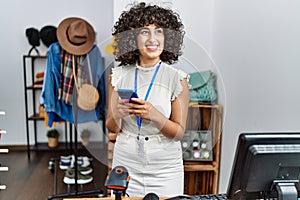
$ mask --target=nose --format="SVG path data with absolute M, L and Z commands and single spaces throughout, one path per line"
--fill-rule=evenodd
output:
M 155 30 L 151 29 L 149 36 L 149 40 L 150 42 L 154 42 L 158 39 L 156 39 L 156 35 Z

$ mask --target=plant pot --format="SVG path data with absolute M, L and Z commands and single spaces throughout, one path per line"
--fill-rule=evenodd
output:
M 89 140 L 91 133 L 88 129 L 84 129 L 81 133 L 81 137 L 83 146 L 87 146 L 89 142 Z
M 89 139 L 87 138 L 82 138 L 82 144 L 83 146 L 87 146 L 89 142 Z
M 58 144 L 58 138 L 50 138 L 49 136 L 48 141 L 48 146 L 52 148 L 56 147 Z

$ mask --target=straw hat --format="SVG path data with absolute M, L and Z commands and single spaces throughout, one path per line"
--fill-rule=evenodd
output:
M 76 55 L 83 55 L 88 53 L 92 48 L 94 44 L 95 40 L 95 33 L 93 27 L 86 21 L 80 18 L 75 17 L 71 17 L 63 20 L 59 25 L 57 29 L 57 35 L 58 41 L 64 50 L 65 50 L 69 53 Z

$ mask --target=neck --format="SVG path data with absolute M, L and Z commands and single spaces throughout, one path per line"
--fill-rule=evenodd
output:
M 146 60 L 142 60 L 141 58 L 140 63 L 139 65 L 142 67 L 147 68 L 155 66 L 160 60 L 160 58 L 156 58 L 158 59 Z

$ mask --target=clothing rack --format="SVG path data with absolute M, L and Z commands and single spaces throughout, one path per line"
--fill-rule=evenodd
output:
M 73 150 L 72 133 L 73 133 L 72 129 L 72 125 L 70 123 L 70 147 L 71 151 L 75 151 L 74 152 L 74 160 L 75 182 L 74 187 L 75 185 L 75 191 L 61 194 L 56 194 L 57 171 L 57 163 L 59 162 L 55 162 L 55 166 L 54 171 L 55 169 L 54 188 L 54 195 L 52 195 L 48 196 L 48 200 L 51 200 L 57 198 L 71 197 L 75 197 L 84 195 L 97 194 L 101 197 L 103 195 L 103 191 L 98 189 L 87 191 L 83 191 L 79 192 L 78 189 L 78 181 L 77 183 L 78 177 L 78 136 L 77 131 L 76 124 L 78 124 L 78 106 L 74 104 L 74 123 L 73 125 L 75 134 L 74 135 L 74 150 Z M 102 118 L 103 126 L 103 131 L 106 131 L 105 130 L 105 114 Z M 73 98 L 77 100 L 77 92 L 74 92 Z M 60 159 L 55 159 L 56 161 Z
M 75 164 L 74 162 L 75 174 L 75 182 L 74 186 L 75 186 L 74 192 L 63 193 L 61 194 L 56 194 L 57 182 L 57 172 L 59 160 L 59 158 L 55 158 L 51 160 L 54 161 L 54 185 L 54 194 L 49 196 L 48 195 L 48 200 L 57 199 L 55 198 L 74 197 L 80 196 L 84 195 L 95 194 L 103 195 L 103 191 L 99 189 L 92 190 L 88 191 L 79 191 L 78 188 L 78 182 L 77 184 L 78 177 L 78 173 L 77 175 L 78 169 L 78 162 L 77 164 L 78 158 L 78 140 L 77 131 L 75 125 L 74 126 L 75 131 L 74 142 L 74 150 L 72 149 L 73 144 L 72 140 L 70 140 L 70 144 L 71 150 L 73 150 L 74 152 Z M 70 138 L 72 134 L 72 124 L 70 127 Z

